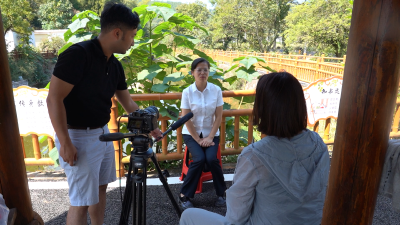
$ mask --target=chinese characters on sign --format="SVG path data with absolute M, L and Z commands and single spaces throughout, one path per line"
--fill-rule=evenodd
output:
M 308 125 L 313 126 L 317 121 L 329 118 L 333 118 L 337 119 L 338 114 L 339 110 L 339 105 L 342 87 L 342 77 L 334 77 L 324 80 L 319 80 L 309 85 L 308 87 L 304 89 L 304 93 L 306 101 L 307 110 L 308 116 Z
M 48 93 L 48 89 L 39 89 L 31 88 L 26 86 L 22 86 L 14 89 L 14 98 L 18 120 L 19 129 L 20 135 L 24 136 L 33 133 L 40 135 L 47 135 L 54 138 L 54 130 L 51 123 L 48 113 L 46 100 Z

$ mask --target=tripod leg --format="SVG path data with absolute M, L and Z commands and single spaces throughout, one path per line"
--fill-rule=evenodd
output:
M 163 185 L 169 197 L 171 202 L 175 209 L 177 213 L 179 218 L 181 217 L 182 212 L 175 199 L 168 185 L 168 184 L 163 175 L 157 160 L 155 157 L 155 155 L 154 153 L 151 157 L 151 159 L 156 168 L 158 172 L 159 178 Z
M 143 212 L 143 217 L 141 225 L 146 225 L 146 211 L 147 211 L 146 207 L 146 203 L 147 195 L 146 197 L 147 191 L 147 163 L 144 164 L 143 177 L 143 189 L 142 194 L 143 192 L 142 198 L 143 198 L 142 202 Z
M 128 175 L 126 183 L 126 186 L 124 194 L 124 198 L 123 200 L 121 213 L 119 225 L 125 225 L 128 223 L 129 217 L 130 208 L 132 201 L 132 189 L 134 184 L 133 181 L 131 172 L 132 170 L 132 162 L 130 162 L 129 166 Z

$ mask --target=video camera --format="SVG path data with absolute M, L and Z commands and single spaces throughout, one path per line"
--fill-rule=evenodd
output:
M 158 128 L 158 123 L 159 113 L 158 109 L 154 106 L 150 106 L 145 109 L 141 110 L 142 109 L 139 109 L 134 112 L 130 113 L 127 117 L 128 117 L 128 121 L 127 128 L 131 133 L 136 134 L 148 134 L 155 129 Z

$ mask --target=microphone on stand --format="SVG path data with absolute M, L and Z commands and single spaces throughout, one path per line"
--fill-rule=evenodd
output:
M 162 135 L 162 137 L 157 138 L 156 141 L 160 140 L 163 137 L 168 133 L 173 130 L 175 130 L 180 127 L 184 124 L 190 119 L 193 117 L 193 113 L 191 112 L 188 113 L 176 122 L 171 125 L 169 129 L 165 131 Z

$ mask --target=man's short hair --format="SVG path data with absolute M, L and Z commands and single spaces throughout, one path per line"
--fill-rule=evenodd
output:
M 254 125 L 258 126 L 257 130 L 269 136 L 275 136 L 279 138 L 290 138 L 298 134 L 303 130 L 306 129 L 307 123 L 307 113 L 306 104 L 302 88 L 299 82 L 292 74 L 285 72 L 281 72 L 277 73 L 272 73 L 261 76 L 256 87 L 256 94 L 253 112 L 254 120 Z
M 120 28 L 121 30 L 132 29 L 132 30 L 137 28 L 140 22 L 139 16 L 136 12 L 132 12 L 128 7 L 123 4 L 111 2 L 106 3 L 102 12 L 100 18 L 101 31 L 106 33 L 116 28 Z

